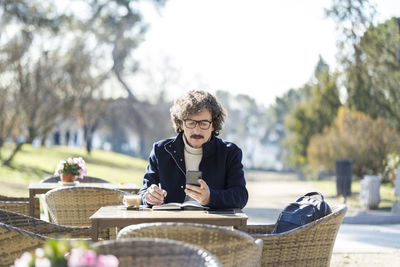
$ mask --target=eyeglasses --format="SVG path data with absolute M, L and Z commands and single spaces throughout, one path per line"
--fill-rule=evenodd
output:
M 198 124 L 200 128 L 200 129 L 204 130 L 208 130 L 210 128 L 212 121 L 204 120 L 196 121 L 198 120 L 185 119 L 184 122 L 185 126 L 190 129 L 194 129 L 196 126 L 196 124 Z

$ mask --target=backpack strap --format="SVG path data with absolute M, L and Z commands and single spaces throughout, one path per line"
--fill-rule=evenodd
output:
M 298 199 L 296 202 L 300 202 L 304 197 L 308 197 L 316 195 L 319 195 L 321 199 L 321 201 L 324 201 L 324 198 L 322 194 L 318 192 L 310 192 L 306 194 Z

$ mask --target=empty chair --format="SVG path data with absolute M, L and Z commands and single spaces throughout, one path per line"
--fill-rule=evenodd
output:
M 122 229 L 118 234 L 117 239 L 140 237 L 163 238 L 176 240 L 191 244 L 196 245 L 207 250 L 217 257 L 223 266 L 259 266 L 262 248 L 262 240 L 256 240 L 246 233 L 230 228 L 218 226 L 189 223 L 181 223 L 165 222 L 163 223 L 146 223 L 128 226 Z
M 112 205 L 122 205 L 123 201 L 123 196 L 127 194 L 126 192 L 120 190 L 94 187 L 82 187 L 77 186 L 73 187 L 64 187 L 51 190 L 45 194 L 45 199 L 52 221 L 58 224 L 76 226 L 88 226 L 92 224 L 89 217 L 95 213 L 100 207 Z
M 347 209 L 346 205 L 340 205 L 332 208 L 332 213 L 315 221 L 290 231 L 277 234 L 270 234 L 274 228 L 274 224 L 268 225 L 248 225 L 240 229 L 250 234 L 255 238 L 259 238 L 263 240 L 263 248 L 261 264 L 263 266 L 329 266 L 333 248 L 337 234 Z
M 0 209 L 0 222 L 21 229 L 38 234 L 46 236 L 50 236 L 54 237 L 57 236 L 68 235 L 74 237 L 78 237 L 91 238 L 91 227 L 75 227 L 63 226 L 52 223 L 29 216 Z
M 123 196 L 127 194 L 126 192 L 115 189 L 111 189 L 95 187 L 82 187 L 77 186 L 73 187 L 64 187 L 51 190 L 45 194 L 45 201 L 51 221 L 57 224 L 73 226 L 90 226 L 91 224 L 90 218 L 100 207 L 114 205 L 122 205 L 123 201 Z M 116 228 L 108 228 L 110 229 L 105 229 L 100 232 L 100 237 L 103 239 L 115 239 L 116 235 Z
M 21 256 L 25 251 L 32 252 L 37 248 L 42 246 L 45 242 L 47 238 L 51 237 L 53 238 L 57 237 L 88 238 L 90 237 L 90 227 L 72 227 L 56 225 L 36 218 L 0 209 L 0 266 L 9 266 L 14 263 L 15 259 Z
M 132 266 L 172 267 L 178 266 L 181 267 L 199 267 L 203 266 L 212 267 L 222 266 L 215 256 L 209 252 L 194 245 L 174 240 L 151 238 L 129 238 L 119 240 L 105 241 L 94 244 L 94 247 L 97 247 L 100 254 L 106 255 L 111 254 L 119 258 L 119 267 Z
M 110 183 L 110 182 L 104 179 L 95 177 L 88 176 L 84 176 L 83 179 L 77 179 L 77 181 L 84 183 Z M 40 183 L 56 183 L 60 181 L 60 176 L 58 175 L 54 176 L 52 176 L 41 180 Z
M 88 176 L 84 176 L 83 179 L 77 179 L 79 182 L 84 183 L 110 183 L 110 182 L 104 179 L 99 178 L 95 177 Z M 41 195 L 41 199 L 43 211 L 44 219 L 50 221 L 52 221 L 50 214 L 49 216 L 48 208 L 45 201 L 44 196 L 45 195 Z M 59 175 L 55 175 L 41 180 L 40 183 L 57 183 L 60 181 L 60 177 Z
M 9 197 L 0 195 L 0 209 L 8 210 L 11 211 L 16 212 L 21 214 L 30 215 L 30 207 L 29 198 L 27 197 Z M 35 217 L 39 218 L 40 214 L 40 209 L 39 200 L 38 198 L 34 198 L 35 205 L 33 206 L 35 207 L 34 214 Z

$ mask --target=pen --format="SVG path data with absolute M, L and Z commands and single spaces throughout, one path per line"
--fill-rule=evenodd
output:
M 162 190 L 161 183 L 158 184 L 158 185 L 161 190 Z M 164 200 L 163 201 L 164 203 Z

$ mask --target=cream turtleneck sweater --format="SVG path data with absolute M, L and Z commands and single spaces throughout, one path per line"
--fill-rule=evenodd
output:
M 199 170 L 199 165 L 202 158 L 202 152 L 203 154 L 202 148 L 194 148 L 189 145 L 184 135 L 182 135 L 182 136 L 184 143 L 184 157 L 185 161 L 186 171 L 190 170 L 197 171 Z
M 184 157 L 185 161 L 186 171 L 190 170 L 194 171 L 198 171 L 199 169 L 199 165 L 202 158 L 202 148 L 194 148 L 192 147 L 188 144 L 184 135 L 182 135 L 182 136 L 184 143 Z M 183 201 L 187 201 L 194 200 L 188 195 L 186 195 L 185 200 Z

